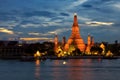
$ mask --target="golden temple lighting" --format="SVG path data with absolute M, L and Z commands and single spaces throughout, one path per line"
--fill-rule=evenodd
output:
M 80 35 L 78 22 L 77 18 L 77 14 L 75 12 L 74 16 L 74 20 L 73 23 L 71 36 L 69 38 L 66 44 L 65 45 L 65 51 L 68 51 L 69 48 L 72 43 L 74 43 L 74 44 L 80 51 L 84 52 L 85 50 L 85 45 L 83 40 L 81 36 Z
M 38 57 L 38 58 L 42 56 L 40 52 L 37 50 L 37 51 L 34 55 L 35 59 L 36 58 Z
M 113 55 L 113 54 L 110 50 L 106 53 L 106 57 L 112 57 Z
M 100 49 L 101 47 L 103 51 L 102 50 L 102 55 L 105 55 L 105 45 L 103 43 L 100 45 Z

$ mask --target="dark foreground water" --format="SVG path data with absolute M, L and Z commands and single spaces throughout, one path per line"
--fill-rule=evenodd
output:
M 71 59 L 69 60 L 51 60 L 41 61 L 27 62 L 23 62 L 16 60 L 0 60 L 0 80 L 120 80 L 120 59 L 110 60 L 105 60 L 107 59 L 102 60 L 94 59 Z

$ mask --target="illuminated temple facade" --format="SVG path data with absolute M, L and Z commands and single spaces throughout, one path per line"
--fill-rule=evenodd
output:
M 74 14 L 74 19 L 72 27 L 72 31 L 71 35 L 68 40 L 66 44 L 65 45 L 64 49 L 66 50 L 64 51 L 68 51 L 68 50 L 70 46 L 71 45 L 75 45 L 75 47 L 77 47 L 80 51 L 84 52 L 85 51 L 85 47 L 86 47 L 84 42 L 81 36 L 80 35 L 79 27 L 77 18 L 77 14 Z
M 87 41 L 86 51 L 85 51 L 87 55 L 90 55 L 91 54 L 90 50 L 93 45 L 94 47 L 94 39 L 91 35 L 90 37 L 90 34 L 88 34 L 88 41 L 87 39 L 88 43 Z
M 54 42 L 54 51 L 57 52 L 58 48 L 58 44 L 59 46 L 58 41 L 58 37 L 59 36 L 55 35 Z

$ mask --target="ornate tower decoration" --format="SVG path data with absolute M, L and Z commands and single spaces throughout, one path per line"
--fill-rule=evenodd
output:
M 86 52 L 89 56 L 90 52 L 90 51 L 92 44 L 92 40 L 90 39 L 92 39 L 90 35 L 91 34 L 88 34 L 88 38 L 87 45 Z
M 106 48 L 104 44 L 102 43 L 101 42 L 100 48 L 102 48 L 102 55 L 105 55 L 105 48 Z
M 95 37 L 91 36 L 91 46 L 94 46 L 94 38 Z
M 65 46 L 65 50 L 68 51 L 70 45 L 73 44 L 81 51 L 84 52 L 85 50 L 85 45 L 83 40 L 81 36 L 80 35 L 78 22 L 77 18 L 77 14 L 75 12 L 74 16 L 74 20 L 73 23 L 71 36 L 69 38 Z
M 54 51 L 57 52 L 58 48 L 58 37 L 59 36 L 55 35 L 54 42 Z
M 88 38 L 86 50 L 86 54 L 89 55 L 91 54 L 90 50 L 93 45 L 94 47 L 94 39 L 92 35 L 91 37 L 89 33 L 88 36 Z
M 66 43 L 66 38 L 65 35 L 62 39 L 62 47 L 63 49 Z

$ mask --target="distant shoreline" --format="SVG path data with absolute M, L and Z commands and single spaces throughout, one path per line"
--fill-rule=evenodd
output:
M 22 57 L 18 56 L 13 56 L 9 57 L 8 56 L 4 57 L 0 57 L 1 60 L 16 60 L 25 61 L 29 61 L 42 60 L 49 60 L 47 59 L 52 60 L 63 60 L 76 59 L 120 59 L 120 56 L 107 57 L 101 56 L 68 56 L 64 57 L 50 56 L 45 56 L 37 58 L 34 58 L 34 56 L 20 56 Z

